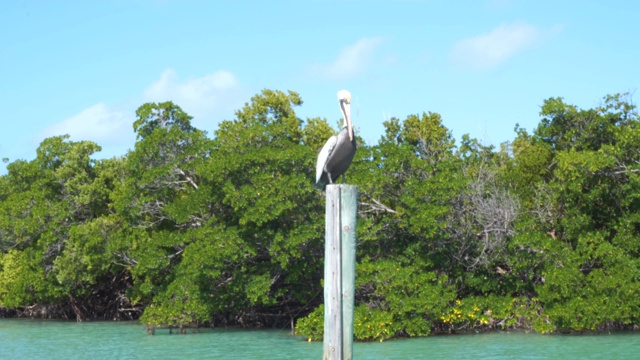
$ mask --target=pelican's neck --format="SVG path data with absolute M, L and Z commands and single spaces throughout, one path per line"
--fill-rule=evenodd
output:
M 351 124 L 350 116 L 345 105 L 345 102 L 341 101 L 340 103 L 342 114 L 343 112 L 343 128 L 347 128 L 348 133 L 350 141 L 351 140 L 353 140 L 353 128 Z

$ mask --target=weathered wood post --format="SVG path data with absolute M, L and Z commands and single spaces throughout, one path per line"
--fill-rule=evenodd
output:
M 324 354 L 323 359 L 332 360 L 352 360 L 355 280 L 356 227 L 357 223 L 357 186 L 344 184 L 340 185 L 333 184 L 326 187 L 326 215 L 325 238 L 324 311 Z

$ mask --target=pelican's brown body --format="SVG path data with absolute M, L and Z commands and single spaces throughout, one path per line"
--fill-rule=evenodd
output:
M 335 182 L 338 177 L 344 174 L 349 167 L 355 154 L 356 148 L 356 142 L 350 117 L 350 108 L 351 94 L 345 90 L 341 90 L 338 94 L 340 104 L 344 119 L 344 126 L 338 135 L 333 136 L 325 143 L 318 156 L 316 171 L 316 189 L 324 190 L 327 184 Z
M 352 162 L 356 149 L 356 141 L 355 137 L 351 140 L 349 139 L 348 128 L 344 127 L 336 137 L 335 144 L 330 152 L 328 156 L 319 180 L 317 179 L 316 188 L 323 190 L 326 186 L 327 183 L 332 183 L 346 172 Z

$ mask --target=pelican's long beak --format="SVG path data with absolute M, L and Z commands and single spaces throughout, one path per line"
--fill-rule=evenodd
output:
M 350 103 L 345 103 L 344 106 L 344 114 L 350 140 L 351 142 L 353 139 L 353 128 L 351 120 Z
M 344 125 L 342 125 L 347 127 L 350 141 L 353 141 L 353 126 L 351 120 L 351 110 L 350 112 L 351 104 L 351 95 L 347 90 L 343 90 L 338 93 L 339 99 L 342 111 L 343 111 Z

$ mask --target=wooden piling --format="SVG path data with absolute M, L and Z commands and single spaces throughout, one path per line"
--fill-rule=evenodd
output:
M 324 359 L 331 360 L 352 360 L 355 278 L 355 262 L 357 211 L 357 186 L 343 184 L 339 185 L 333 184 L 326 187 L 325 257 L 324 300 L 325 305 L 324 322 Z

